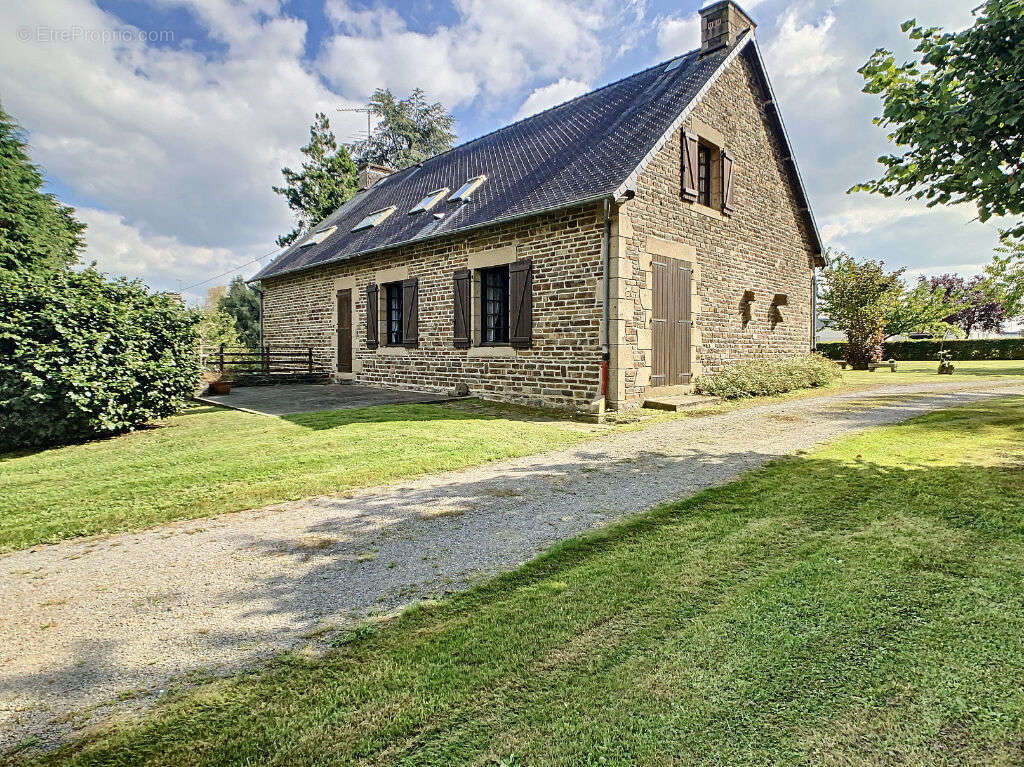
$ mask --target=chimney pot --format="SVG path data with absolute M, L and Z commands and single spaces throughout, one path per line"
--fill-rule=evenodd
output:
M 705 54 L 732 43 L 746 30 L 757 28 L 755 23 L 733 0 L 722 0 L 704 8 L 700 11 L 701 23 L 701 55 Z

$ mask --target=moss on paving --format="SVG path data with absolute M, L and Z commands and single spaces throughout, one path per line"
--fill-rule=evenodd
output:
M 1024 400 L 1018 396 L 951 409 L 840 440 L 812 452 L 779 460 L 734 482 L 556 547 L 534 562 L 452 599 L 409 611 L 394 621 L 348 633 L 337 649 L 320 658 L 288 654 L 270 668 L 213 683 L 164 703 L 137 722 L 123 723 L 41 759 L 43 764 L 107 765 L 548 764 L 1020 764 L 1024 757 Z

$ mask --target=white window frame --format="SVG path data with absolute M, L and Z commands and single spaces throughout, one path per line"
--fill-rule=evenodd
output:
M 301 243 L 300 247 L 306 247 L 321 243 L 333 234 L 337 229 L 337 225 L 331 226 L 319 232 L 314 233 Z
M 445 197 L 444 196 L 451 190 L 447 187 L 443 187 L 428 193 L 416 206 L 409 211 L 409 215 L 428 211 Z
M 364 229 L 370 228 L 378 225 L 382 222 L 395 211 L 395 206 L 390 206 L 373 212 L 365 216 L 351 231 L 355 232 Z
M 479 175 L 468 180 L 454 193 L 448 199 L 449 202 L 462 201 L 468 200 L 470 196 L 486 179 L 486 175 Z

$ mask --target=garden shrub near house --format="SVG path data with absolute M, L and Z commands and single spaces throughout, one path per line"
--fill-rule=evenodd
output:
M 700 376 L 696 379 L 695 388 L 698 393 L 730 399 L 758 396 L 776 395 L 795 390 L 829 385 L 840 378 L 841 370 L 835 363 L 819 355 L 808 355 L 803 357 L 772 360 L 760 360 L 737 363 L 720 372 Z
M 148 291 L 142 283 L 107 279 L 91 267 L 83 271 L 60 270 L 47 274 L 6 272 L 0 275 L 0 450 L 71 442 L 129 431 L 153 419 L 170 416 L 193 394 L 199 375 L 197 313 L 184 307 L 178 298 Z

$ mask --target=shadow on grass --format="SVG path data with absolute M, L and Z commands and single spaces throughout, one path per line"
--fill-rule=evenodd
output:
M 794 632 L 824 631 L 822 657 L 888 641 L 883 658 L 901 657 L 901 639 L 945 615 L 953 582 L 964 581 L 969 610 L 989 610 L 996 597 L 969 596 L 988 568 L 1024 561 L 1024 478 L 1016 467 L 965 462 L 954 466 L 898 465 L 797 456 L 781 459 L 753 450 L 713 455 L 643 452 L 626 461 L 584 450 L 573 463 L 520 468 L 501 476 L 432 491 L 407 489 L 383 499 L 338 500 L 331 518 L 304 531 L 335 542 L 302 550 L 302 561 L 314 563 L 291 577 L 276 577 L 224 597 L 307 622 L 311 615 L 345 615 L 366 604 L 397 607 L 437 593 L 437 582 L 458 589 L 472 580 L 474 565 L 522 560 L 549 540 L 644 507 L 641 492 L 614 512 L 582 515 L 575 496 L 582 491 L 593 509 L 624 484 L 639 489 L 657 475 L 683 493 L 750 468 L 769 465 L 740 479 L 557 544 L 529 563 L 427 609 L 413 611 L 372 631 L 348 636 L 343 647 L 319 660 L 296 660 L 227 682 L 211 695 L 190 696 L 158 708 L 152 718 L 79 743 L 81 764 L 186 761 L 216 763 L 273 758 L 313 743 L 334 758 L 386 759 L 407 748 L 442 747 L 447 734 L 499 708 L 507 714 L 545 702 L 534 676 L 601 666 L 601 657 L 657 657 L 666 645 L 660 620 L 673 615 L 672 631 L 696 630 L 729 603 L 748 621 L 763 617 L 767 601 L 749 596 L 767 589 L 794 625 L 762 648 L 766 674 L 787 651 Z M 860 694 L 845 677 L 823 692 L 818 674 L 760 691 L 757 705 L 736 722 L 739 741 L 759 738 L 757 724 L 795 702 L 814 699 L 830 711 Z M 840 564 L 829 570 L 828 592 L 854 601 L 863 581 L 887 583 L 842 621 L 821 625 L 792 579 L 819 558 Z M 999 405 L 980 403 L 944 415 L 963 429 L 1003 417 Z M 915 620 L 882 634 L 856 628 L 857 616 L 891 613 L 896 627 L 909 610 Z M 471 505 L 459 515 L 423 516 L 442 497 Z M 296 551 L 294 539 L 258 541 L 268 557 Z M 934 579 L 924 596 L 937 604 L 906 604 L 923 577 Z M 0 690 L 47 684 L 43 677 L 7 678 Z M 54 671 L 57 676 L 110 672 L 87 664 Z M 599 642 L 577 642 L 609 621 L 617 628 Z M 355 736 L 321 713 L 336 711 L 355 723 Z M 550 703 L 567 707 L 577 694 L 568 687 Z M 741 630 L 724 638 L 724 653 L 745 639 Z M 214 643 L 241 641 L 238 635 L 226 633 L 199 640 Z M 974 632 L 995 631 L 992 617 L 975 625 Z M 1018 430 L 1012 448 L 1024 451 L 1024 436 Z M 377 556 L 359 559 L 372 543 Z M 481 698 L 490 701 L 486 713 L 477 709 Z

